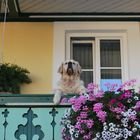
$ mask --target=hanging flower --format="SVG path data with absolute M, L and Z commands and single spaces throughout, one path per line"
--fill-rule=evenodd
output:
M 112 84 L 107 84 L 108 88 L 111 90 L 103 92 L 98 89 L 99 88 L 96 84 L 90 83 L 87 88 L 88 93 L 83 93 L 70 99 L 69 102 L 72 105 L 70 109 L 66 112 L 62 118 L 61 123 L 62 127 L 63 125 L 62 132 L 62 139 L 65 140 L 115 140 L 124 139 L 140 140 L 140 94 L 134 89 L 135 81 L 136 80 L 131 80 L 127 82 L 126 82 L 120 86 L 119 90 L 115 90 L 116 84 L 110 85 Z

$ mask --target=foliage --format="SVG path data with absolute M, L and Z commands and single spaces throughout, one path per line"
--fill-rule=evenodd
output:
M 20 85 L 26 83 L 26 84 L 31 83 L 31 81 L 28 75 L 29 73 L 30 72 L 26 69 L 14 64 L 5 63 L 1 63 L 3 64 L 0 64 L 0 92 L 5 92 L 16 93 L 20 93 Z
M 69 100 L 69 101 L 72 105 L 72 107 L 66 111 L 63 117 L 62 116 L 61 125 L 63 126 L 62 131 L 62 138 L 65 140 L 125 140 L 129 139 L 136 140 L 140 140 L 140 92 L 136 92 L 136 90 L 134 86 L 135 84 L 135 80 L 131 80 L 122 84 L 118 90 L 115 90 L 116 85 L 114 83 L 113 85 L 107 84 L 109 90 L 104 92 L 104 91 L 98 89 L 98 85 L 96 85 L 92 83 L 89 84 L 87 88 L 87 93 L 82 93 L 79 95 L 77 95 Z

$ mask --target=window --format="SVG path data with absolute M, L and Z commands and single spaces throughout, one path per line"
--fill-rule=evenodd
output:
M 109 81 L 113 83 L 114 81 L 119 83 L 122 82 L 122 83 L 129 79 L 136 77 L 135 72 L 132 67 L 133 61 L 130 56 L 133 56 L 135 51 L 130 51 L 138 49 L 139 43 L 139 36 L 138 27 L 139 27 L 137 23 L 109 22 L 64 22 L 54 22 L 54 31 L 53 36 L 54 34 L 53 51 L 53 78 L 52 85 L 54 89 L 57 85 L 57 81 L 62 77 L 57 72 L 58 68 L 63 61 L 70 58 L 77 59 L 80 63 L 82 67 L 83 72 L 81 78 L 84 79 L 85 85 L 91 81 L 95 83 L 100 84 L 103 89 L 104 82 Z M 108 51 L 108 58 L 104 56 Z M 112 59 L 116 59 L 118 56 L 117 62 Z M 112 63 L 107 60 L 112 60 Z M 134 34 L 137 34 L 134 38 Z M 113 53 L 113 55 L 110 54 Z M 104 58 L 105 57 L 105 61 Z
M 81 38 L 77 38 L 77 37 L 75 38 L 71 38 L 71 46 L 70 50 L 71 48 L 70 55 L 71 59 L 73 59 L 79 62 L 82 68 L 82 72 L 81 77 L 85 83 L 86 86 L 88 82 L 89 83 L 93 81 L 94 73 L 94 51 L 93 53 L 94 49 L 94 38 L 83 38 L 85 37 Z
M 113 82 L 120 84 L 121 84 L 122 80 L 121 81 L 122 77 L 121 62 L 121 57 L 120 44 L 120 40 L 100 40 L 100 69 L 101 81 L 100 83 L 103 88 L 104 86 L 104 84 L 109 82 L 110 83 L 115 83 Z
M 86 87 L 88 83 L 93 82 L 98 83 L 100 84 L 102 89 L 106 90 L 105 83 L 116 83 L 121 84 L 122 80 L 122 73 L 121 54 L 121 39 L 109 38 L 103 39 L 105 38 L 87 37 L 70 37 L 70 49 L 69 47 L 70 58 L 75 60 L 79 62 L 82 68 L 82 71 L 81 78 L 84 82 Z

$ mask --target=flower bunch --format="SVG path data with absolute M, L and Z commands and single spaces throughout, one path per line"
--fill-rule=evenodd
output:
M 136 140 L 140 140 L 140 92 L 136 92 L 134 85 L 135 85 L 135 80 L 131 80 L 121 85 L 119 89 L 115 89 L 116 85 L 106 84 L 107 85 L 109 90 L 104 92 L 105 91 L 99 90 L 98 85 L 96 85 L 92 83 L 89 84 L 87 88 L 87 93 L 82 93 L 71 98 L 69 101 L 72 105 L 70 109 L 67 110 L 62 118 L 61 123 L 63 127 L 62 130 L 62 136 L 63 140 L 120 140 L 118 139 L 125 140 L 129 139 Z

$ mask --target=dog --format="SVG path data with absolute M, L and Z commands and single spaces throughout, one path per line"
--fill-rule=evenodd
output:
M 86 87 L 85 89 L 84 84 L 82 80 L 80 80 L 81 68 L 81 67 L 77 61 L 73 60 L 67 60 L 61 64 L 58 70 L 58 74 L 59 73 L 61 74 L 61 78 L 58 82 L 58 87 L 55 92 L 55 94 L 53 100 L 54 104 L 59 104 L 61 100 L 62 95 L 65 95 L 69 93 L 82 93 L 86 92 Z

